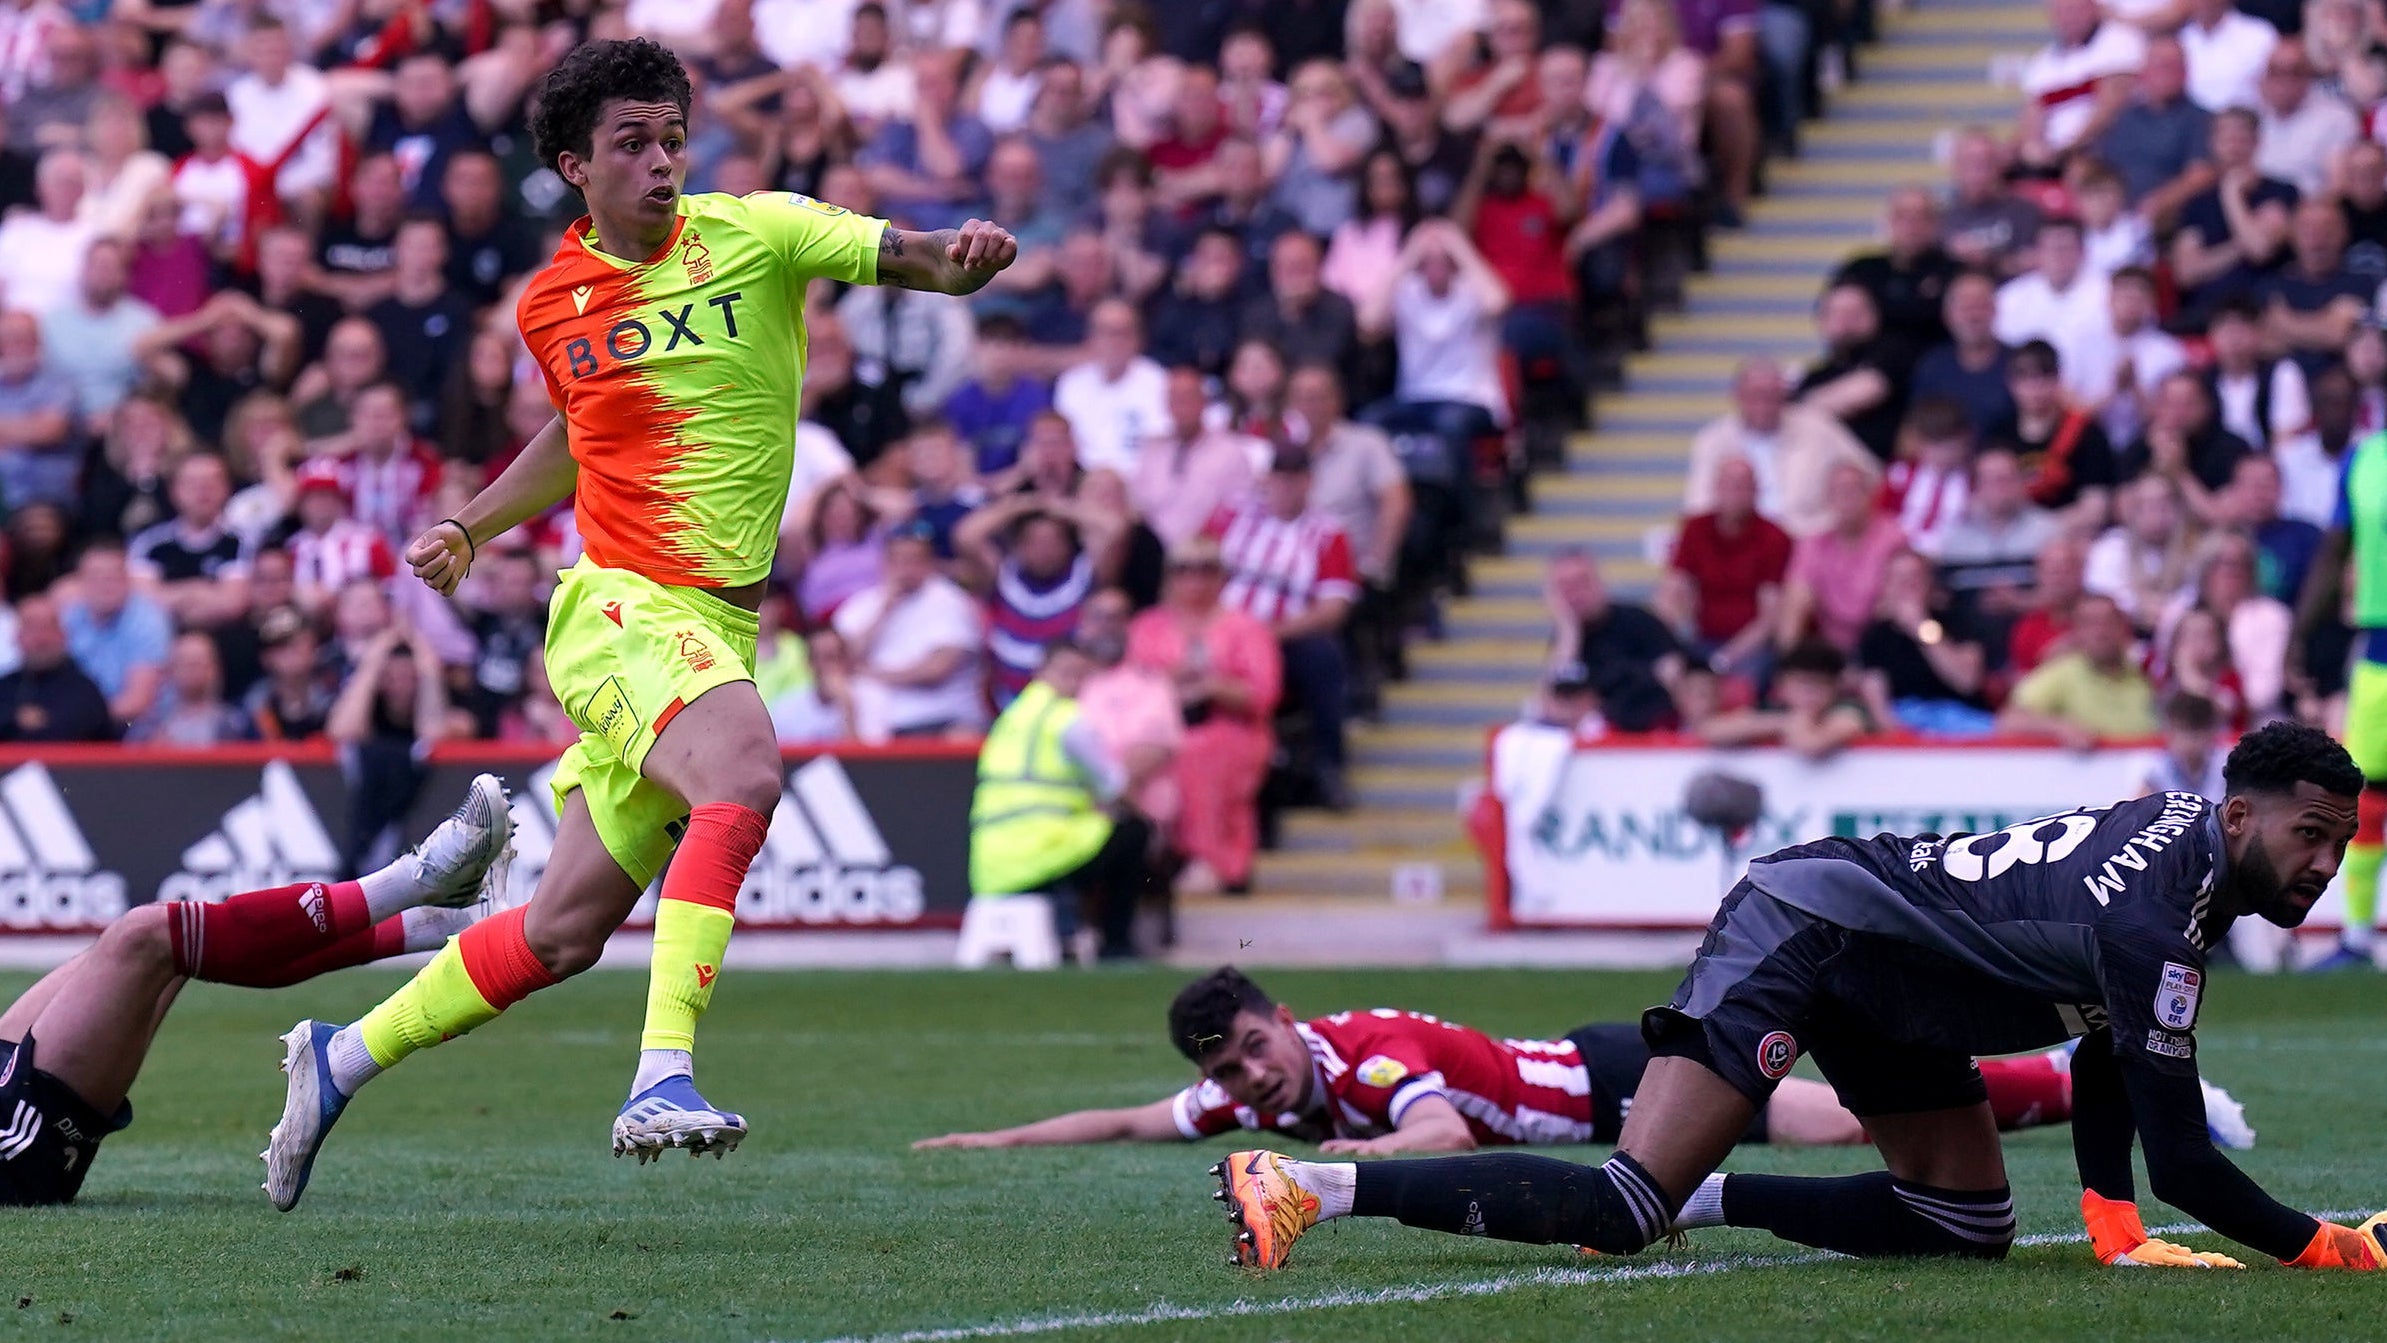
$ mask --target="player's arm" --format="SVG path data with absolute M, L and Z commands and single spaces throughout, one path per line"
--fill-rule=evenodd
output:
M 2235 1259 L 2212 1251 L 2201 1251 L 2147 1234 L 2135 1198 L 2131 1163 L 2137 1125 L 2115 1055 L 2111 1030 L 2103 1029 L 2085 1036 L 2075 1053 L 2072 1068 L 2072 1140 L 2083 1189 L 2081 1212 L 2096 1261 L 2113 1267 L 2243 1267 Z
M 1321 1152 L 1352 1155 L 1388 1155 L 1400 1153 L 1469 1151 L 1478 1146 L 1465 1119 L 1441 1094 L 1422 1096 L 1406 1106 L 1392 1133 L 1371 1139 L 1331 1139 L 1321 1144 Z
M 1172 1096 L 1138 1107 L 1077 1111 L 1006 1129 L 978 1132 L 959 1132 L 913 1142 L 913 1150 L 937 1148 L 990 1148 L 1123 1142 L 1186 1141 L 1176 1119 L 1177 1100 Z
M 877 278 L 879 284 L 924 291 L 966 296 L 975 293 L 1018 257 L 1018 241 L 1006 230 L 988 221 L 972 219 L 959 228 L 917 233 L 888 225 L 880 235 L 877 258 Z
M 533 436 L 513 462 L 452 517 L 434 524 L 410 544 L 404 557 L 418 578 L 443 595 L 452 595 L 470 567 L 479 547 L 573 495 L 579 467 L 569 450 L 563 418 L 558 415 Z
M 2292 687 L 2309 680 L 2304 664 L 2305 651 L 2313 634 L 2330 621 L 2342 607 L 2344 574 L 2351 549 L 2349 529 L 2341 525 L 2330 529 L 2309 568 L 2297 605 L 2295 621 L 2287 650 L 2287 678 Z

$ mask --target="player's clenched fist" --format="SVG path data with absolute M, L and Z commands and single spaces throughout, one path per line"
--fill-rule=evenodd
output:
M 474 544 L 461 525 L 452 520 L 443 520 L 420 534 L 407 548 L 405 559 L 416 576 L 427 585 L 444 596 L 451 595 L 468 572 L 474 557 Z
M 2106 1199 L 2092 1191 L 2084 1190 L 2081 1209 L 2096 1259 L 2103 1265 L 2120 1267 L 2243 1268 L 2243 1264 L 2228 1255 L 2212 1251 L 2203 1251 L 2148 1236 L 2135 1203 Z
M 989 275 L 1007 268 L 1018 256 L 1018 243 L 1010 232 L 989 221 L 971 219 L 959 228 L 947 249 L 948 259 L 969 275 Z

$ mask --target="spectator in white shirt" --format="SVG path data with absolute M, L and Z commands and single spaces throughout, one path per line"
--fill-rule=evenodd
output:
M 2274 441 L 2272 456 L 2280 475 L 2281 514 L 2326 530 L 2335 524 L 2345 460 L 2358 438 L 2356 419 L 2358 400 L 2352 375 L 2341 365 L 2325 369 L 2309 381 L 2310 428 Z
M 2131 266 L 2114 273 L 2109 283 L 2108 325 L 2102 337 L 2084 341 L 2061 363 L 2063 383 L 2075 404 L 2096 414 L 2110 441 L 2124 444 L 2136 438 L 2145 421 L 2146 402 L 2163 378 L 2187 365 L 2186 349 L 2156 324 L 2156 293 L 2154 275 L 2143 267 Z
M 326 80 L 316 69 L 296 62 L 292 38 L 280 20 L 269 15 L 257 17 L 242 43 L 247 72 L 234 80 L 224 92 L 233 117 L 232 147 L 275 174 L 276 193 L 286 202 L 317 207 L 335 183 L 339 170 L 340 132 L 332 117 Z
M 2029 164 L 2052 164 L 2078 144 L 2093 143 L 2130 100 L 2132 77 L 2144 61 L 2145 37 L 2131 25 L 2102 18 L 2094 0 L 2048 0 L 2053 39 L 2028 60 L 2020 77 L 2026 98 L 2016 137 L 2018 152 Z
M 2263 72 L 2258 108 L 2259 134 L 2255 165 L 2264 176 L 2286 181 L 2308 196 L 2327 186 L 2330 166 L 2338 152 L 2360 137 L 2360 124 L 2352 108 L 2337 94 L 2313 88 L 2313 74 L 2300 39 L 2282 39 L 2270 53 Z
M 70 299 L 82 270 L 84 254 L 96 233 L 95 226 L 78 212 L 86 181 L 84 161 L 74 150 L 56 149 L 44 153 L 36 169 L 37 210 L 12 213 L 0 228 L 0 299 L 10 308 L 34 313 L 47 312 Z
M 1717 479 L 1726 462 L 1745 460 L 1757 481 L 1756 511 L 1797 538 L 1826 530 L 1832 522 L 1825 486 L 1834 467 L 1847 463 L 1877 478 L 1880 464 L 1833 414 L 1788 401 L 1788 383 L 1780 366 L 1768 357 L 1745 360 L 1736 371 L 1732 387 L 1733 410 L 1704 425 L 1692 439 L 1683 512 L 1688 516 L 1714 512 L 1718 508 Z
M 2118 524 L 2106 530 L 2089 548 L 2084 567 L 2084 586 L 2088 592 L 2107 596 L 2143 627 L 2149 627 L 2190 579 L 2191 537 L 2177 489 L 2170 478 L 2151 471 L 2122 488 L 2117 506 Z
M 1453 451 L 1452 469 L 1461 474 L 1466 444 L 1507 419 L 1507 403 L 1498 370 L 1500 318 L 1509 305 L 1509 291 L 1460 229 L 1448 220 L 1430 217 L 1413 227 L 1392 267 L 1359 310 L 1361 330 L 1373 336 L 1393 335 L 1399 371 L 1391 403 L 1372 408 L 1367 418 L 1391 434 L 1434 433 Z
M 831 621 L 854 659 L 852 695 L 856 734 L 866 741 L 967 733 L 985 725 L 979 673 L 985 626 L 979 603 L 938 571 L 932 525 L 916 519 L 898 526 L 886 536 L 883 580 L 842 602 Z
M 1167 432 L 1166 371 L 1144 353 L 1142 321 L 1133 304 L 1114 297 L 1098 304 L 1088 318 L 1088 359 L 1064 371 L 1055 384 L 1053 406 L 1068 422 L 1077 443 L 1080 464 L 1088 470 L 1110 469 L 1132 478 L 1139 445 L 1144 439 Z
M 2074 219 L 2052 218 L 2042 222 L 2035 244 L 2036 264 L 2032 270 L 2008 282 L 1999 289 L 1995 332 L 2000 341 L 2012 347 L 2041 338 L 2056 348 L 2062 365 L 2068 368 L 2089 344 L 2104 338 L 2110 329 L 2109 286 L 2104 278 L 2086 271 L 2081 223 Z
M 772 63 L 786 70 L 806 65 L 835 70 L 847 53 L 854 14 L 859 7 L 855 0 L 753 0 L 752 19 L 757 44 Z
M 2273 25 L 2239 10 L 2231 0 L 2188 0 L 2186 19 L 2176 34 L 2188 67 L 2187 92 L 2192 102 L 2214 113 L 2230 107 L 2255 108 L 2262 74 L 2279 36 Z

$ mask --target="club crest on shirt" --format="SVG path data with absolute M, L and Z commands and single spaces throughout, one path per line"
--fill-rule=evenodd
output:
M 2162 967 L 2160 984 L 2154 1000 L 2155 1017 L 2163 1026 L 2175 1031 L 2190 1030 L 2194 1025 L 2201 993 L 2201 971 L 2175 962 L 2166 961 Z
M 1408 1071 L 1403 1063 L 1388 1056 L 1376 1055 L 1367 1059 L 1358 1067 L 1357 1076 L 1362 1083 L 1370 1087 L 1385 1088 L 1392 1086 L 1406 1076 Z
M 687 282 L 693 286 L 708 283 L 712 277 L 713 265 L 709 251 L 696 231 L 691 228 L 686 231 L 680 251 Z

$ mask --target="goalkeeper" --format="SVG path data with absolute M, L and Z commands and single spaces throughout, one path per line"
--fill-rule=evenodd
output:
M 2100 1257 L 2111 1263 L 2234 1263 L 2149 1240 L 2131 1206 L 2129 1139 L 2142 1143 L 2153 1193 L 2221 1234 L 2294 1267 L 2387 1268 L 2376 1217 L 2357 1228 L 2325 1223 L 2273 1199 L 2217 1150 L 2208 1134 L 2195 1057 L 2205 953 L 2240 915 L 2295 928 L 2339 871 L 2365 779 L 2342 746 L 2311 727 L 2273 722 L 2243 737 L 2226 761 L 2221 803 L 2182 791 L 2035 819 L 1992 834 L 1821 840 L 1757 859 L 1715 917 L 1702 950 L 1670 1002 L 1643 1015 L 1652 1056 L 1611 1158 L 1597 1166 L 1513 1153 L 1365 1163 L 1297 1161 L 1264 1151 L 1236 1152 L 1217 1167 L 1240 1262 L 1277 1268 L 1309 1226 L 1340 1216 L 1387 1217 L 1415 1227 L 1629 1255 L 1673 1231 L 1728 1224 L 1851 1255 L 2003 1258 L 2014 1239 L 2014 1209 L 1994 1120 L 1972 1053 L 2007 1053 L 2086 1035 L 2074 1064 L 2074 1125 Z M 1804 1051 L 1881 1151 L 1884 1170 L 1835 1178 L 1713 1173 Z

